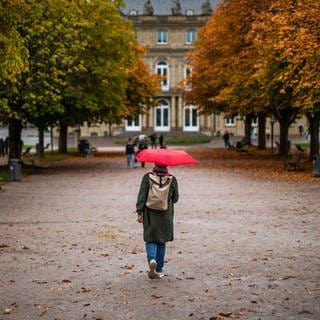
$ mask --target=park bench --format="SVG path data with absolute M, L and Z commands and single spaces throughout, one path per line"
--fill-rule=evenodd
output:
M 235 146 L 235 149 L 237 152 L 248 153 L 249 147 L 249 145 L 245 143 L 243 143 L 239 141 L 238 141 Z
M 286 161 L 285 166 L 284 164 L 284 169 L 288 171 L 294 171 L 301 170 L 300 163 L 301 163 L 301 159 L 300 156 L 296 155 L 294 155 L 290 160 Z
M 30 154 L 32 147 L 27 147 L 25 151 L 23 151 L 22 156 L 25 156 Z
M 303 147 L 298 144 L 295 145 L 296 149 L 300 152 L 304 152 L 303 153 L 306 151 Z
M 227 150 L 235 150 L 236 149 L 235 144 L 233 144 L 229 142 L 227 144 Z

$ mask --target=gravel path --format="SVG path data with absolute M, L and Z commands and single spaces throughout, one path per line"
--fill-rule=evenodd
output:
M 6 184 L 0 194 L 0 320 L 25 320 L 29 319 L 68 320 L 90 319 L 101 320 L 131 319 L 136 320 L 205 320 L 237 318 L 249 320 L 283 319 L 320 320 L 320 257 L 319 184 L 259 179 L 253 175 L 201 166 L 172 168 L 171 172 L 178 178 L 181 197 L 175 209 L 175 241 L 168 244 L 164 279 L 148 280 L 141 225 L 137 224 L 133 212 L 141 177 L 149 168 L 126 169 L 123 156 L 108 156 L 66 161 L 27 177 L 23 181 Z

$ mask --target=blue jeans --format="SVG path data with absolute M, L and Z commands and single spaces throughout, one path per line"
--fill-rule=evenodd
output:
M 157 264 L 156 272 L 162 272 L 163 270 L 165 253 L 166 251 L 166 244 L 164 243 L 158 243 L 150 242 L 146 242 L 146 246 L 147 258 L 149 264 L 152 259 L 156 260 Z
M 130 168 L 136 167 L 135 160 L 135 155 L 133 154 L 128 154 L 127 157 L 127 167 Z

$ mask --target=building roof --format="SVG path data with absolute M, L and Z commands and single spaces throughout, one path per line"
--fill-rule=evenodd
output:
M 209 13 L 204 13 L 206 10 L 202 7 L 209 4 L 211 10 L 214 10 L 217 4 L 221 0 L 124 0 L 125 4 L 121 11 L 125 15 L 196 15 L 211 14 Z M 150 2 L 152 8 L 151 12 L 147 13 L 145 6 L 146 2 Z

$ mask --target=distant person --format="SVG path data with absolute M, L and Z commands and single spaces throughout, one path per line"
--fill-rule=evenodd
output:
M 151 147 L 152 149 L 156 149 L 157 147 L 157 142 L 156 144 L 157 136 L 154 132 L 153 135 L 152 133 L 149 137 L 151 142 Z
M 164 146 L 164 138 L 162 133 L 159 138 L 159 144 L 160 148 L 163 148 Z
M 306 129 L 305 138 L 307 140 L 309 140 L 310 135 L 311 131 L 309 126 L 307 130 Z
M 0 156 L 5 156 L 5 146 L 4 139 L 2 138 L 0 138 Z
M 228 131 L 226 131 L 223 135 L 224 147 L 227 148 L 229 147 L 230 143 L 230 135 Z
M 136 204 L 137 220 L 139 223 L 143 223 L 143 237 L 145 244 L 149 269 L 148 275 L 150 279 L 161 278 L 164 274 L 164 261 L 166 250 L 166 243 L 169 241 L 173 241 L 174 237 L 173 219 L 174 215 L 174 204 L 179 200 L 178 183 L 175 177 L 169 174 L 166 166 L 155 166 L 152 172 L 144 175 L 141 182 Z M 151 184 L 152 182 L 159 186 L 167 186 L 166 197 L 158 197 L 164 199 L 161 204 L 151 201 L 150 198 L 154 198 L 149 195 Z M 162 209 L 158 209 L 160 205 Z
M 148 149 L 148 145 L 146 141 L 146 139 L 142 139 L 139 143 L 138 146 L 138 150 L 137 154 L 138 153 L 145 149 Z M 141 167 L 145 168 L 143 167 L 145 167 L 145 163 L 143 162 L 141 162 Z
M 299 125 L 299 133 L 300 137 L 302 137 L 304 132 L 304 126 L 301 122 Z
M 9 151 L 9 139 L 7 136 L 4 141 L 4 150 L 6 155 L 8 155 Z
M 129 138 L 126 145 L 125 152 L 127 159 L 127 167 L 130 168 L 136 168 L 135 155 L 135 145 L 133 142 L 132 138 Z

